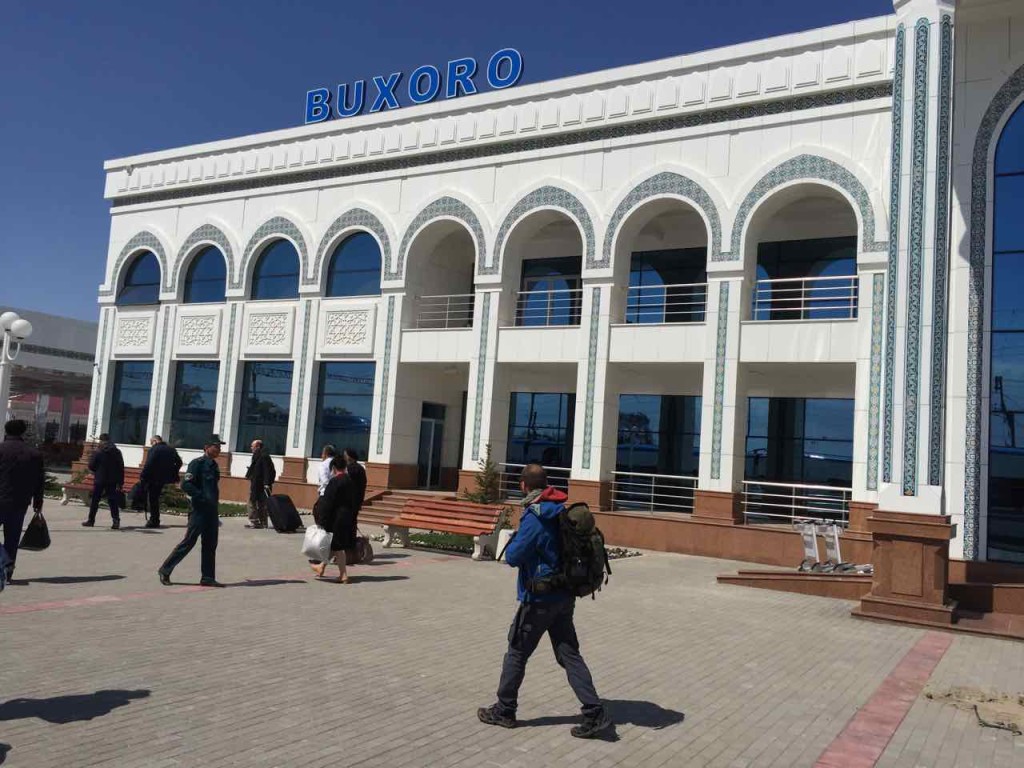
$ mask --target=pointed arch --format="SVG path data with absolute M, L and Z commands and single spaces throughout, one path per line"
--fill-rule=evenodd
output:
M 162 290 L 170 290 L 171 284 L 168 266 L 167 252 L 161 239 L 148 230 L 142 230 L 130 238 L 120 252 L 116 260 L 110 276 L 110 288 L 99 292 L 104 296 L 116 295 L 123 278 L 123 273 L 130 260 L 141 251 L 146 250 L 153 252 L 157 259 L 160 267 Z
M 319 243 L 311 277 L 303 270 L 303 285 L 319 285 L 322 281 L 326 253 L 340 240 L 340 236 L 348 230 L 362 230 L 368 232 L 378 241 L 383 259 L 383 278 L 388 279 L 392 270 L 391 242 L 386 228 L 378 216 L 364 208 L 358 207 L 349 210 L 335 219 L 325 232 Z
M 399 246 L 397 262 L 394 272 L 388 272 L 385 279 L 399 279 L 403 276 L 409 249 L 415 236 L 430 223 L 435 220 L 444 218 L 456 220 L 466 226 L 475 242 L 478 267 L 482 267 L 486 249 L 486 244 L 483 228 L 478 217 L 466 203 L 449 195 L 445 195 L 430 203 L 417 214 L 406 228 Z
M 227 276 L 227 286 L 234 286 L 237 280 L 234 250 L 231 241 L 221 228 L 211 223 L 206 223 L 193 230 L 182 244 L 178 251 L 173 272 L 172 288 L 175 292 L 180 294 L 183 287 L 186 272 L 192 257 L 200 250 L 200 246 L 213 245 L 219 249 L 226 260 Z
M 278 215 L 268 220 L 255 231 L 248 241 L 244 251 L 241 266 L 231 283 L 231 289 L 240 289 L 250 277 L 254 260 L 254 254 L 262 244 L 272 238 L 283 238 L 291 241 L 298 251 L 300 260 L 300 280 L 307 272 L 309 259 L 306 239 L 297 225 L 288 218 Z

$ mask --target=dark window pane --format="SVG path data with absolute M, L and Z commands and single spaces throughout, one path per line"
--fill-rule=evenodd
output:
M 368 453 L 373 401 L 375 362 L 332 362 L 320 364 L 315 412 L 316 416 L 313 450 L 316 455 L 328 444 L 334 445 L 339 451 L 348 448 L 356 449 L 364 460 Z
M 110 418 L 108 431 L 113 442 L 137 445 L 143 445 L 147 438 L 146 434 L 152 389 L 153 369 L 153 361 L 123 361 L 115 364 L 114 378 L 111 401 Z
M 335 249 L 331 259 L 327 281 L 327 297 L 334 297 L 380 295 L 381 263 L 380 251 L 376 238 L 362 231 L 347 238 Z
M 293 363 L 289 362 L 248 362 L 244 364 L 238 434 L 236 450 L 243 453 L 249 452 L 251 442 L 257 438 L 263 441 L 265 450 L 272 454 L 283 455 L 286 449 L 290 409 Z
M 682 476 L 696 476 L 699 462 L 701 397 L 691 396 L 621 395 L 619 403 L 617 471 Z
M 994 255 L 992 289 L 992 330 L 1024 330 L 1024 291 L 1021 290 L 1024 285 L 1024 253 L 1005 253 Z
M 516 326 L 558 326 L 579 324 L 581 307 L 580 292 L 581 257 L 561 257 L 555 258 L 524 260 L 522 267 L 521 294 L 517 303 Z
M 173 446 L 191 449 L 202 449 L 207 438 L 215 431 L 214 422 L 218 385 L 219 361 L 204 361 L 200 362 L 178 362 L 176 368 L 169 441 Z
M 265 248 L 258 261 L 254 272 L 251 299 L 289 299 L 298 297 L 299 277 L 299 257 L 292 243 L 286 240 L 277 240 Z
M 185 303 L 220 302 L 225 301 L 226 279 L 226 264 L 224 256 L 216 247 L 211 246 L 202 250 L 193 260 L 188 270 L 183 298 Z
M 572 443 L 575 395 L 568 393 L 521 393 L 511 393 L 508 445 L 506 462 L 517 464 L 537 462 L 547 467 L 570 467 L 572 458 Z
M 1024 105 L 1018 107 L 1002 131 L 997 148 L 995 165 L 996 173 L 1010 173 L 1024 171 Z
M 159 302 L 160 281 L 161 277 L 160 266 L 156 256 L 150 252 L 144 252 L 136 257 L 126 273 L 123 285 L 118 293 L 117 305 L 132 305 L 155 304 Z
M 757 284 L 754 289 L 752 316 L 754 320 L 844 319 L 856 316 L 856 236 L 759 243 L 758 247 Z M 766 280 L 792 280 L 809 277 L 832 278 L 807 284 L 799 282 L 765 283 Z
M 999 177 L 995 178 L 994 231 L 994 252 L 1024 251 L 1024 175 Z

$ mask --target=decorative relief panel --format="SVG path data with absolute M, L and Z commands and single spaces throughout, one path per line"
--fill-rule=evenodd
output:
M 376 305 L 329 304 L 321 309 L 321 314 L 318 350 L 322 355 L 341 354 L 369 354 L 373 353 L 376 309 Z
M 212 310 L 208 308 L 197 310 L 184 306 L 178 311 L 174 351 L 176 355 L 186 356 L 199 355 L 210 357 L 218 357 L 220 352 L 221 323 L 223 310 L 219 308 Z
M 291 355 L 294 330 L 294 307 L 260 307 L 256 309 L 246 306 L 243 346 L 243 356 L 250 357 L 264 355 Z
M 155 338 L 156 313 L 151 311 L 146 313 L 117 314 L 117 318 L 113 344 L 113 356 L 152 356 Z

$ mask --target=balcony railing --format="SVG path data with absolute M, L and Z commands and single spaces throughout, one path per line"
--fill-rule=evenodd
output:
M 421 296 L 418 300 L 414 328 L 419 329 L 463 329 L 472 327 L 475 298 L 475 294 L 455 294 L 447 295 Z
M 580 322 L 582 299 L 582 289 L 539 290 L 521 291 L 517 293 L 516 305 L 515 326 L 524 327 L 578 326 Z
M 858 279 L 855 275 L 841 276 L 790 278 L 757 281 L 754 291 L 751 316 L 753 320 L 818 320 L 853 319 L 857 317 Z
M 625 511 L 668 512 L 692 513 L 694 503 L 694 492 L 697 486 L 697 478 L 692 477 L 616 471 L 612 473 L 613 479 L 611 492 L 613 509 Z
M 827 521 L 846 526 L 848 522 L 849 504 L 853 489 L 843 487 L 778 483 L 759 481 L 744 481 L 742 503 L 746 523 L 793 523 L 811 521 Z
M 499 466 L 501 471 L 500 482 L 501 496 L 503 500 L 517 500 L 523 497 L 520 487 L 520 477 L 525 464 L 501 463 Z M 567 491 L 570 472 L 570 468 L 546 466 L 549 485 Z
M 630 286 L 627 292 L 626 323 L 635 324 L 688 323 L 704 322 L 707 296 L 707 284 L 686 284 L 635 286 Z

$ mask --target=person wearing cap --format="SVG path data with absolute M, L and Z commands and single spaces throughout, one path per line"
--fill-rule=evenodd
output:
M 222 587 L 215 577 L 215 560 L 219 529 L 218 507 L 219 503 L 219 470 L 216 460 L 220 454 L 221 441 L 218 435 L 212 435 L 205 443 L 204 454 L 189 463 L 181 484 L 182 489 L 190 498 L 191 508 L 185 536 L 168 557 L 158 571 L 160 583 L 166 586 L 171 585 L 170 577 L 173 570 L 201 538 L 201 586 Z
M 100 501 L 105 497 L 108 503 L 112 520 L 111 528 L 117 531 L 120 527 L 119 505 L 118 501 L 124 482 L 124 463 L 122 454 L 106 432 L 98 436 L 99 446 L 89 459 L 88 468 L 93 474 L 93 487 L 87 519 L 80 524 L 86 527 L 94 527 Z

